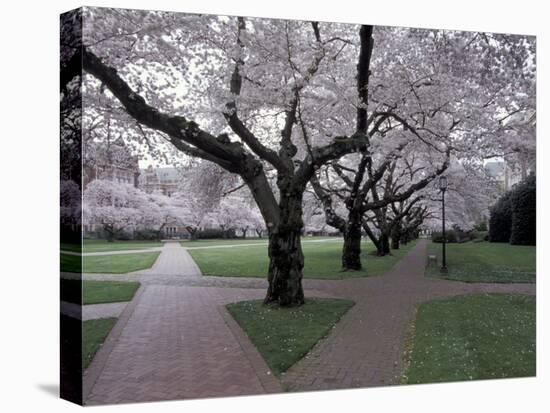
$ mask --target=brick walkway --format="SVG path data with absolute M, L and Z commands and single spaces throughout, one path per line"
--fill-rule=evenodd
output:
M 265 292 L 261 290 L 222 289 L 198 287 L 179 287 L 150 285 L 144 290 L 134 311 L 123 330 L 87 400 L 88 404 L 116 403 L 256 394 L 267 393 L 270 389 L 264 388 L 256 370 L 224 321 L 220 306 L 234 301 L 261 298 Z M 281 391 L 278 385 L 275 390 Z M 265 368 L 266 376 L 269 369 Z
M 263 298 L 267 284 L 263 279 L 202 276 L 187 252 L 177 243 L 165 245 L 159 258 L 152 269 L 121 275 L 86 274 L 85 279 L 139 280 L 142 284 L 140 291 L 126 309 L 85 375 L 85 393 L 87 404 L 115 403 L 268 393 L 283 391 L 255 349 L 224 310 L 224 304 L 241 300 Z M 322 341 L 303 359 L 286 372 L 281 381 L 292 390 L 314 390 L 372 386 L 394 384 L 401 371 L 401 341 L 417 304 L 430 299 L 474 292 L 515 292 L 535 294 L 535 284 L 466 284 L 423 277 L 427 241 L 421 240 L 390 272 L 381 277 L 329 281 L 323 280 L 304 280 L 307 296 L 327 296 L 351 298 L 357 303 L 337 325 L 328 338 Z
M 85 373 L 84 386 L 86 404 L 100 404 L 242 395 L 281 392 L 280 384 L 272 374 L 259 354 L 231 319 L 224 307 L 229 302 L 264 298 L 265 288 L 226 288 L 190 287 L 188 281 L 197 282 L 202 279 L 200 271 L 185 249 L 178 243 L 166 243 L 161 254 L 151 269 L 123 275 L 109 275 L 85 274 L 84 279 L 127 279 L 138 280 L 143 284 L 139 292 L 121 316 L 117 324 Z M 225 286 L 231 281 L 224 280 Z
M 416 246 L 388 273 L 381 277 L 351 279 L 325 284 L 333 295 L 352 299 L 357 303 L 341 320 L 328 338 L 322 341 L 300 361 L 288 370 L 284 376 L 283 381 L 291 390 L 323 390 L 340 388 L 367 387 L 396 384 L 402 370 L 401 358 L 402 352 L 401 344 L 407 327 L 412 319 L 416 305 L 427 300 L 469 293 L 490 292 L 507 292 L 535 294 L 536 286 L 532 284 L 497 284 L 465 283 L 423 277 L 426 257 L 426 240 L 420 240 Z

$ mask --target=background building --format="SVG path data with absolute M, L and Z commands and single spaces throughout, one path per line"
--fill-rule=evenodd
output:
M 512 165 L 504 160 L 500 160 L 498 161 L 490 161 L 485 164 L 485 169 L 488 175 L 494 179 L 499 185 L 499 190 L 502 192 L 506 192 L 529 175 L 534 169 L 530 166 L 526 166 L 519 168 Z
M 165 195 L 170 196 L 177 191 L 178 185 L 181 180 L 181 174 L 178 169 L 169 167 L 158 168 L 154 168 L 150 165 L 147 169 L 141 169 L 138 181 L 138 187 L 148 193 L 159 192 Z
M 130 184 L 137 187 L 140 170 L 137 156 L 133 156 L 122 139 L 118 139 L 111 142 L 87 142 L 84 147 L 83 174 L 83 184 L 84 188 L 91 182 L 96 179 L 100 179 Z

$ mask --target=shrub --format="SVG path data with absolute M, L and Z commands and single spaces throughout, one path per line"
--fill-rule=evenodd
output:
M 131 234 L 127 231 L 121 230 L 116 233 L 114 237 L 117 240 L 125 241 L 132 240 L 133 238 Z
M 139 230 L 135 231 L 134 235 L 134 239 L 137 240 L 157 240 L 159 237 L 159 231 L 150 229 L 142 229 L 144 230 Z M 163 235 L 162 233 L 161 236 Z
M 511 203 L 512 196 L 511 192 L 507 192 L 502 196 L 490 210 L 489 231 L 489 238 L 490 242 L 509 242 L 510 240 L 512 223 L 512 201 Z
M 470 241 L 475 238 L 475 231 L 465 231 L 456 226 L 455 225 L 452 229 L 446 230 L 446 243 L 461 243 Z M 438 243 L 442 242 L 442 232 L 438 231 L 432 233 L 432 241 Z
M 481 240 L 481 241 L 489 239 L 488 238 L 488 231 L 483 231 L 477 230 L 471 232 L 471 236 L 472 240 Z
M 457 243 L 458 241 L 457 235 L 455 230 L 451 229 L 450 230 L 446 230 L 446 242 L 449 243 Z M 432 235 L 432 241 L 437 243 L 441 243 L 443 241 L 442 232 L 433 232 Z
M 196 236 L 197 239 L 216 239 L 223 238 L 230 239 L 237 238 L 236 234 L 234 229 L 224 230 L 217 228 L 209 228 L 197 231 Z
M 474 227 L 474 230 L 480 232 L 486 232 L 488 231 L 488 227 L 487 222 L 486 220 L 483 220 Z
M 511 197 L 511 213 L 512 217 L 510 243 L 514 245 L 536 245 L 536 176 L 530 175 L 513 189 Z

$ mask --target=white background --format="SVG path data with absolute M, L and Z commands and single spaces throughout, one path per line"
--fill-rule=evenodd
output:
M 28 411 L 53 412 L 75 411 L 80 408 L 58 398 L 58 168 L 58 14 L 81 5 L 78 1 L 63 0 L 35 2 L 11 0 L 3 3 L 1 14 L 0 109 L 1 226 L 0 249 L 0 409 L 5 412 Z M 548 411 L 550 386 L 548 362 L 548 316 L 546 270 L 550 267 L 543 251 L 549 246 L 541 234 L 548 231 L 548 220 L 543 217 L 543 205 L 548 205 L 548 192 L 542 185 L 549 171 L 543 160 L 550 153 L 544 137 L 548 130 L 544 108 L 548 103 L 549 49 L 548 11 L 544 10 L 544 1 L 406 1 L 338 0 L 333 2 L 286 0 L 282 1 L 200 0 L 175 1 L 159 0 L 112 0 L 103 2 L 89 1 L 88 5 L 169 10 L 362 23 L 536 34 L 538 38 L 538 165 L 539 203 L 538 284 L 538 349 L 537 378 L 436 385 L 405 386 L 388 388 L 171 402 L 99 407 L 104 412 L 245 411 L 277 412 L 286 411 L 393 411 L 397 410 L 431 412 L 497 411 L 501 412 Z

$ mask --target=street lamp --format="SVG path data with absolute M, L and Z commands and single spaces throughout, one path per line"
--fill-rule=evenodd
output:
M 440 176 L 439 181 L 439 187 L 442 193 L 442 265 L 440 269 L 441 273 L 447 273 L 448 271 L 446 263 L 446 244 L 445 221 L 445 192 L 447 188 L 447 184 L 448 184 L 446 176 Z

